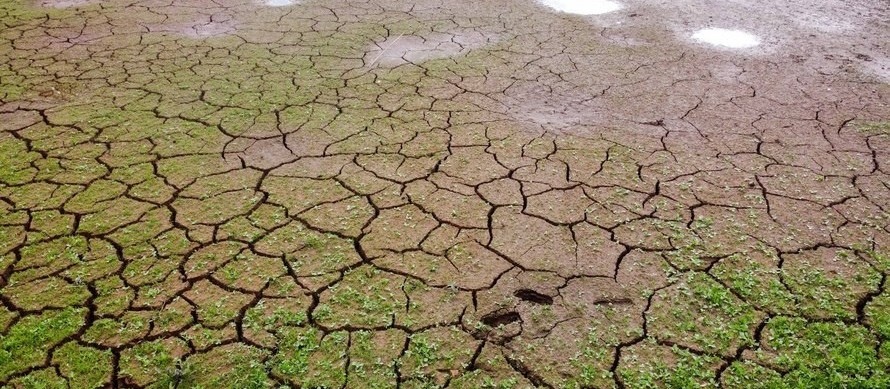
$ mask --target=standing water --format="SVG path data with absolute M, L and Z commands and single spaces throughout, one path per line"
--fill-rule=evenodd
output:
M 584 15 L 594 15 L 603 14 L 616 11 L 622 8 L 621 4 L 608 0 L 540 0 L 541 3 L 549 7 L 562 12 Z
M 731 48 L 748 48 L 756 46 L 760 44 L 760 39 L 751 34 L 742 31 L 717 28 L 710 28 L 700 30 L 693 35 L 693 39 L 709 44 Z

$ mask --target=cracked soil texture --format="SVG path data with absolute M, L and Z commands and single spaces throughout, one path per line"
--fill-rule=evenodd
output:
M 304 0 L 271 8 L 261 1 L 209 0 L 12 0 L 0 2 L 0 386 L 12 388 L 104 388 L 513 388 L 890 387 L 890 222 L 890 5 L 882 0 L 680 1 L 625 0 L 620 11 L 587 17 L 556 12 L 532 0 Z M 737 28 L 760 37 L 761 46 L 739 50 L 720 49 L 690 39 L 694 31 L 708 27 Z

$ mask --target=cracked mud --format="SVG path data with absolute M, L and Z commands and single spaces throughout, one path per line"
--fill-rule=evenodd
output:
M 156 1 L 29 0 L 0 2 L 0 387 L 139 388 L 389 388 L 890 387 L 890 222 L 890 8 L 879 0 L 780 1 L 775 4 L 724 4 L 717 10 L 698 0 L 669 2 L 625 1 L 611 13 L 583 16 L 553 10 L 535 0 L 431 1 Z M 758 47 L 721 49 L 695 42 L 694 32 L 710 28 L 740 29 L 759 37 Z

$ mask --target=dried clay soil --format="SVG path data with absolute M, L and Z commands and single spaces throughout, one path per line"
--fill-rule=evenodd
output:
M 146 1 L 32 0 L 0 2 L 0 387 L 458 388 L 819 387 L 887 387 L 890 383 L 890 227 L 890 5 L 881 0 L 677 1 L 625 0 L 615 12 L 584 16 L 563 13 L 531 0 L 304 0 L 286 4 L 228 0 Z M 703 28 L 737 29 L 755 36 L 759 45 L 740 49 L 713 46 L 691 38 Z

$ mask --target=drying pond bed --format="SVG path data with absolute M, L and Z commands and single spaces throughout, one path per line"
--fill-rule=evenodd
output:
M 0 3 L 0 386 L 14 388 L 228 388 L 517 388 L 890 387 L 890 229 L 890 95 L 885 4 L 871 1 L 782 1 L 751 5 L 727 4 L 714 11 L 693 0 L 656 4 L 519 0 L 445 1 L 139 1 L 8 1 Z

